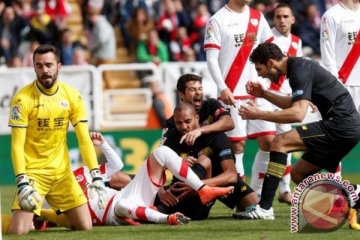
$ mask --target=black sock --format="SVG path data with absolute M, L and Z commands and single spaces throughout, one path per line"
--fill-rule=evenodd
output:
M 272 152 L 274 151 L 270 152 L 270 159 L 266 175 L 265 176 L 262 188 L 261 197 L 261 199 L 259 203 L 260 207 L 267 210 L 271 208 L 275 194 L 281 178 L 285 172 L 287 160 L 287 154 L 279 152 Z

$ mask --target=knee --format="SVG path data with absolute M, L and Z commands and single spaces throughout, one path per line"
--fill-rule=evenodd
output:
M 277 135 L 277 137 L 276 135 L 270 145 L 270 151 L 284 152 L 283 151 L 283 136 L 281 135 Z
M 235 154 L 239 154 L 244 152 L 244 150 L 245 142 L 243 141 L 235 141 L 237 142 L 232 141 L 231 143 L 232 149 L 233 150 Z
M 89 220 L 91 221 L 86 221 L 86 222 L 84 221 L 82 222 L 78 225 L 74 227 L 75 230 L 88 231 L 92 230 L 92 223 L 90 218 Z

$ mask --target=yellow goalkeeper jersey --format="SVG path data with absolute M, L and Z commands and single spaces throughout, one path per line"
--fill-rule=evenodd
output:
M 86 108 L 80 93 L 75 89 L 64 83 L 56 83 L 55 89 L 51 95 L 45 93 L 35 80 L 34 82 L 21 89 L 14 97 L 11 102 L 9 118 L 9 126 L 12 127 L 26 128 L 26 139 L 24 149 L 26 173 L 56 174 L 71 169 L 67 145 L 67 138 L 66 138 L 69 122 L 71 122 L 73 126 L 80 122 L 87 121 Z

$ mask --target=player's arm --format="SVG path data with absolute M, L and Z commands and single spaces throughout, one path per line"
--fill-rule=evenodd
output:
M 302 122 L 305 117 L 307 110 L 309 106 L 309 100 L 298 100 L 293 103 L 291 107 L 280 111 L 264 111 L 260 110 L 256 107 L 254 103 L 250 102 L 245 106 L 241 106 L 239 109 L 239 115 L 244 119 L 259 119 L 273 122 L 278 123 L 293 123 Z
M 336 24 L 333 18 L 326 15 L 326 14 L 322 16 L 322 18 L 320 28 L 320 41 L 321 59 L 323 63 L 327 70 L 331 72 L 333 75 L 337 77 L 338 75 L 336 63 L 335 49 L 336 31 Z
M 16 176 L 20 174 L 24 174 L 25 172 L 25 158 L 24 147 L 26 139 L 26 128 L 24 128 L 12 127 L 11 132 L 11 155 L 13 167 L 15 175 Z
M 78 122 L 74 127 L 77 138 L 78 139 L 79 147 L 80 152 L 86 166 L 91 170 L 97 168 L 98 168 L 97 156 L 96 155 L 95 149 L 91 140 L 88 127 L 87 122 Z
M 235 127 L 234 124 L 234 123 L 230 115 L 223 115 L 216 121 L 211 124 L 205 125 L 199 128 L 202 134 L 206 134 L 216 132 L 225 132 L 231 130 Z
M 283 109 L 288 108 L 292 106 L 292 101 L 291 96 L 283 95 L 278 94 L 270 90 L 266 89 L 264 89 L 262 85 L 260 83 L 256 82 L 249 81 L 246 85 L 246 89 L 247 93 L 253 96 L 258 97 L 264 98 L 270 102 Z
M 203 182 L 208 185 L 213 186 L 228 186 L 234 184 L 237 180 L 237 174 L 235 165 L 233 159 L 226 159 L 221 161 L 221 163 L 222 173 L 214 177 L 208 179 L 204 179 Z

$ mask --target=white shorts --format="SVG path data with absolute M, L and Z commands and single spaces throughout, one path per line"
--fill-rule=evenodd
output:
M 344 86 L 347 88 L 351 95 L 355 105 L 355 107 L 360 114 L 360 86 Z
M 262 98 L 258 98 L 256 99 L 249 99 L 237 100 L 236 104 L 236 108 L 232 106 L 226 105 L 221 101 L 222 105 L 229 111 L 232 118 L 234 122 L 235 127 L 233 130 L 226 132 L 228 138 L 232 141 L 238 141 L 245 140 L 248 138 L 256 138 L 261 136 L 270 135 L 276 135 L 276 128 L 275 123 L 262 120 L 244 120 L 238 115 L 238 110 L 241 105 L 247 104 L 248 101 L 255 101 L 256 105 L 259 109 L 269 111 L 273 111 L 273 107 L 271 103 L 266 100 Z

